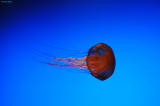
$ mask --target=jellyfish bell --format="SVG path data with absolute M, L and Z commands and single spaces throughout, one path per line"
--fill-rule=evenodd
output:
M 115 67 L 115 57 L 112 49 L 107 45 L 103 43 L 98 43 L 100 44 L 97 44 L 89 49 L 87 58 L 86 60 L 88 69 L 89 69 L 92 75 L 100 80 L 104 80 L 108 78 L 113 74 Z

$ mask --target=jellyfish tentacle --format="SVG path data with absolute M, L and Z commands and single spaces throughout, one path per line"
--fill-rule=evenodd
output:
M 87 69 L 88 68 L 85 61 L 86 59 L 86 57 L 82 58 L 78 58 L 78 59 L 72 57 L 66 58 L 61 58 L 57 57 L 54 59 L 50 59 L 51 62 L 63 62 L 67 64 L 61 64 L 47 63 L 49 62 L 45 63 L 52 66 L 63 67 L 63 68 L 66 67 L 72 67 L 80 69 Z
M 85 69 L 88 68 L 86 64 L 86 58 L 88 57 L 78 58 L 77 59 L 72 57 L 64 58 L 55 57 L 55 59 L 50 59 L 51 62 L 62 62 L 66 64 L 63 65 L 50 63 L 46 63 L 49 65 L 63 67 L 72 67 L 81 69 Z
M 55 64 L 47 62 L 44 64 L 47 64 L 51 66 L 55 66 L 65 68 L 70 67 L 82 69 L 86 69 L 87 68 L 86 64 L 80 65 L 73 65 L 67 64 L 63 65 L 59 64 Z

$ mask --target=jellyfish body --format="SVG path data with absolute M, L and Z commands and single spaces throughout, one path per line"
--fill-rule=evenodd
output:
M 103 43 L 99 43 L 89 49 L 88 54 L 89 55 L 82 57 L 84 58 L 76 58 L 72 57 L 62 58 L 54 56 L 51 56 L 53 57 L 49 59 L 49 62 L 45 62 L 45 64 L 47 64 L 51 66 L 61 67 L 63 68 L 72 67 L 80 69 L 89 69 L 91 75 L 92 75 L 96 78 L 100 80 L 104 80 L 108 78 L 113 74 L 115 67 L 115 59 L 114 54 L 112 48 L 111 48 L 107 45 Z
M 113 74 L 115 67 L 115 57 L 112 49 L 107 45 L 103 43 L 100 43 L 90 48 L 88 54 L 86 61 L 87 62 L 87 66 L 90 71 L 92 75 L 100 80 L 104 80 L 108 78 Z

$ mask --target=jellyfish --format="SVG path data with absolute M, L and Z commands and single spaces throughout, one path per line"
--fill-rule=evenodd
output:
M 56 57 L 49 59 L 49 62 L 45 62 L 45 64 L 56 67 L 60 67 L 64 68 L 71 67 L 79 69 L 88 69 L 91 75 L 98 79 L 103 81 L 104 80 L 108 79 L 113 74 L 115 67 L 115 58 L 114 53 L 111 47 L 110 47 L 106 44 L 103 43 L 99 43 L 90 48 L 87 55 L 81 58 L 77 58 L 71 57 L 64 58 Z

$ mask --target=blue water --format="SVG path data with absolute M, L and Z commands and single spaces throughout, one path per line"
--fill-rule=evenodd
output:
M 1 46 L 1 70 L 0 68 L 2 82 L 1 87 L 1 106 L 160 106 L 159 100 L 160 90 L 160 69 L 159 65 L 160 53 L 160 3 L 156 1 L 141 1 L 135 0 L 129 1 L 106 1 L 70 1 L 72 0 L 64 1 L 37 1 L 14 2 L 3 8 L 3 25 L 1 27 L 1 38 L 0 42 Z M 51 67 L 40 62 L 41 60 L 45 61 L 48 55 L 45 54 L 35 55 L 33 48 L 55 56 L 64 57 L 69 57 L 71 56 L 76 58 L 86 56 L 89 48 L 98 43 L 106 43 L 113 49 L 116 59 L 116 66 L 114 74 L 108 79 L 104 81 L 100 81 L 87 73 L 79 72 L 80 70 L 69 68 Z M 83 70 L 87 72 L 89 70 Z

